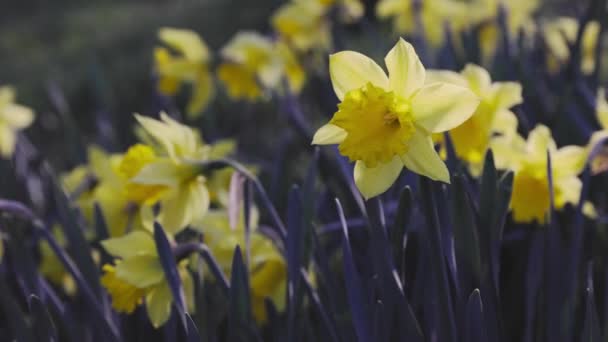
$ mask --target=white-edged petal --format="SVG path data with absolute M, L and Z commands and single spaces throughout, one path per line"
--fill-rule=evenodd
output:
M 429 132 L 434 133 L 440 133 L 449 130 L 458 126 L 471 117 L 481 100 L 470 90 L 466 88 L 446 83 L 434 83 L 424 87 L 417 92 L 411 100 L 412 114 L 417 125 L 421 126 Z

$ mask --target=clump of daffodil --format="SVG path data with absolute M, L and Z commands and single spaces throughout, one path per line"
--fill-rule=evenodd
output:
M 575 42 L 579 28 L 579 23 L 577 19 L 568 17 L 559 17 L 549 21 L 544 25 L 542 30 L 545 43 L 548 48 L 548 53 L 546 57 L 548 67 L 550 71 L 555 73 L 570 60 L 570 46 Z M 581 62 L 580 66 L 581 70 L 584 74 L 589 74 L 593 72 L 595 68 L 595 52 L 597 47 L 600 29 L 600 24 L 596 21 L 590 21 L 585 28 L 582 38 L 581 45 Z
M 212 98 L 214 93 L 213 79 L 209 69 L 210 55 L 207 45 L 195 31 L 172 28 L 161 28 L 158 33 L 159 40 L 169 47 L 157 47 L 154 52 L 155 62 L 155 70 L 158 76 L 158 88 L 161 93 L 171 96 L 176 94 L 182 84 L 189 84 L 192 88 L 191 97 L 186 111 L 189 116 L 194 117 L 201 114 Z
M 194 220 L 204 215 L 209 207 L 209 192 L 206 185 L 206 178 L 201 173 L 200 162 L 208 160 L 214 156 L 213 146 L 204 144 L 200 136 L 195 130 L 172 119 L 165 114 L 161 113 L 161 121 L 135 114 L 135 117 L 145 132 L 155 144 L 155 149 L 147 147 L 134 157 L 138 161 L 132 165 L 144 165 L 131 169 L 127 168 L 123 171 L 130 176 L 129 180 L 136 189 L 159 189 L 160 193 L 153 200 L 145 204 L 153 204 L 160 203 L 161 209 L 157 219 L 168 233 L 174 234 L 185 228 Z M 150 228 L 152 207 L 146 206 L 148 214 L 143 216 L 146 224 Z
M 103 269 L 103 274 L 101 282 L 111 296 L 112 306 L 116 311 L 124 313 L 131 313 L 140 305 L 144 304 L 151 324 L 156 328 L 163 326 L 170 316 L 173 301 L 173 297 L 164 273 L 152 236 L 146 231 L 135 231 L 123 236 L 102 241 L 103 248 L 111 255 L 117 258 L 114 264 L 104 264 Z M 187 269 L 188 260 L 183 260 L 177 266 L 183 289 L 188 311 L 192 313 L 194 309 L 194 292 L 193 281 Z
M 29 108 L 15 103 L 16 92 L 11 86 L 0 86 L 0 157 L 7 158 L 11 157 L 14 151 L 17 139 L 18 132 L 30 126 L 34 119 L 33 111 Z
M 286 276 L 286 264 L 282 256 L 272 242 L 262 234 L 257 232 L 258 216 L 255 208 L 251 211 L 250 222 L 251 235 L 248 254 L 249 262 L 248 261 L 251 292 L 251 301 L 252 309 L 255 319 L 261 323 L 266 321 L 265 299 L 268 298 L 272 300 L 278 310 L 283 310 L 285 306 Z M 193 228 L 201 231 L 204 235 L 204 241 L 225 273 L 230 276 L 234 251 L 237 245 L 241 247 L 244 254 L 247 253 L 246 247 L 244 217 L 242 209 L 239 213 L 239 219 L 235 227 L 231 227 L 228 211 L 224 209 L 215 209 L 209 211 L 201 220 L 193 224 Z
M 286 80 L 290 91 L 298 94 L 304 83 L 305 75 L 296 57 L 286 44 L 275 42 L 255 32 L 243 31 L 238 33 L 220 52 L 224 60 L 219 66 L 217 71 L 218 77 L 227 90 L 229 96 L 235 99 L 244 99 L 252 101 L 262 98 L 266 91 L 279 90 L 283 80 Z
M 497 168 L 511 170 L 515 173 L 510 205 L 514 221 L 525 223 L 537 222 L 542 224 L 546 222 L 548 213 L 550 209 L 550 192 L 547 166 L 549 153 L 551 158 L 554 201 L 556 211 L 562 208 L 568 203 L 577 204 L 579 200 L 582 186 L 582 182 L 577 176 L 584 168 L 588 154 L 586 148 L 572 145 L 557 148 L 550 131 L 546 126 L 538 125 L 529 134 L 527 141 L 518 135 L 498 137 L 492 141 L 492 149 L 494 153 Z
M 472 174 L 479 175 L 485 154 L 489 146 L 490 140 L 494 135 L 499 134 L 511 135 L 516 133 L 518 123 L 515 114 L 508 109 L 522 102 L 522 89 L 520 84 L 516 82 L 492 82 L 490 75 L 484 68 L 473 64 L 468 64 L 460 73 L 444 70 L 434 70 L 427 72 L 427 84 L 440 81 L 467 87 L 481 99 L 481 103 L 473 115 L 461 125 L 449 131 L 457 156 L 469 163 Z M 439 135 L 437 140 L 441 141 L 443 136 Z
M 366 199 L 385 192 L 398 177 L 404 166 L 414 172 L 432 179 L 446 182 L 450 181 L 449 171 L 435 150 L 431 135 L 453 129 L 470 118 L 480 102 L 479 98 L 467 88 L 452 84 L 439 82 L 426 84 L 426 72 L 413 47 L 401 38 L 385 58 L 389 76 L 371 59 L 359 53 L 351 51 L 340 52 L 330 56 L 330 75 L 334 90 L 341 102 L 331 121 L 316 132 L 312 143 L 317 145 L 338 144 L 340 153 L 355 162 L 354 177 L 357 186 Z
M 335 8 L 341 21 L 348 23 L 354 22 L 363 16 L 364 12 L 364 7 L 360 0 L 292 0 L 278 8 L 271 18 L 271 23 L 274 29 L 282 39 L 286 41 L 298 51 L 307 51 L 314 50 L 325 51 L 329 49 L 331 45 L 331 22 L 329 16 L 330 12 Z

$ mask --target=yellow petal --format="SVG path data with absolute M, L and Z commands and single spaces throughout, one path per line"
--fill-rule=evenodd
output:
M 166 159 L 150 163 L 142 168 L 137 175 L 130 180 L 134 183 L 152 185 L 165 185 L 171 187 L 175 187 L 186 178 L 190 177 L 194 171 L 186 165 L 177 164 L 170 160 Z
M 209 193 L 202 180 L 195 180 L 182 186 L 173 193 L 173 195 L 163 199 L 162 204 L 161 212 L 159 216 L 159 221 L 165 230 L 171 234 L 175 234 L 180 231 L 193 222 L 194 219 L 205 214 L 209 207 Z
M 489 74 L 486 69 L 477 65 L 473 64 L 467 64 L 461 73 L 467 81 L 470 88 L 473 92 L 480 96 L 484 93 L 483 92 L 490 88 L 491 84 L 491 78 Z
M 388 89 L 388 79 L 385 73 L 379 65 L 371 59 L 363 54 L 352 51 L 342 51 L 330 56 L 329 68 L 333 88 L 338 98 L 342 100 L 347 92 L 351 90 L 360 88 L 369 83 L 384 89 Z
M 152 325 L 156 328 L 158 328 L 165 324 L 169 318 L 171 313 L 172 300 L 172 295 L 170 290 L 166 281 L 163 281 L 162 283 L 154 287 L 146 296 L 145 300 L 148 317 Z
M 15 104 L 10 104 L 0 109 L 1 116 L 1 120 L 14 129 L 23 129 L 31 125 L 34 119 L 34 113 L 30 108 L 23 106 Z
M 518 122 L 517 116 L 513 112 L 509 110 L 503 110 L 497 112 L 493 122 L 492 123 L 492 130 L 498 133 L 505 135 L 509 135 L 516 134 L 517 130 Z
M 596 114 L 599 122 L 603 128 L 608 129 L 608 101 L 606 100 L 605 89 L 600 87 L 598 90 L 596 102 Z
M 5 158 L 11 157 L 14 151 L 16 143 L 16 135 L 14 131 L 9 127 L 3 124 L 0 124 L 0 155 Z
M 496 168 L 501 170 L 512 169 L 518 169 L 522 159 L 525 155 L 525 149 L 526 141 L 519 135 L 515 134 L 510 136 L 505 135 L 497 137 L 491 140 L 490 147 L 493 152 Z
M 137 255 L 126 259 L 116 265 L 116 276 L 126 282 L 139 288 L 144 288 L 158 283 L 164 279 L 164 272 L 157 256 L 155 255 Z
M 494 107 L 499 110 L 503 109 L 507 109 L 512 107 L 523 102 L 522 92 L 522 88 L 520 83 L 515 82 L 497 82 L 492 85 L 490 92 L 493 99 Z
M 409 150 L 405 155 L 401 156 L 401 159 L 406 168 L 416 173 L 427 177 L 431 179 L 441 181 L 446 183 L 450 183 L 450 175 L 446 166 L 434 148 L 431 136 L 426 135 L 418 129 L 409 142 Z
M 354 170 L 354 177 L 355 183 L 362 194 L 367 199 L 382 194 L 395 182 L 403 168 L 403 164 L 399 157 L 395 156 L 389 163 L 379 164 L 377 167 L 371 168 L 366 167 L 364 162 L 360 161 L 356 162 Z
M 415 123 L 431 133 L 440 133 L 451 129 L 458 126 L 471 117 L 481 100 L 472 92 L 466 88 L 446 83 L 435 83 L 421 88 L 414 96 L 411 101 L 412 113 Z
M 205 61 L 209 60 L 209 52 L 207 46 L 197 33 L 193 31 L 184 29 L 178 29 L 165 27 L 160 29 L 158 34 L 160 39 L 166 44 L 184 54 L 184 56 L 190 60 Z
M 347 134 L 345 130 L 335 125 L 331 124 L 325 124 L 318 129 L 313 138 L 312 145 L 321 145 L 338 144 L 342 142 L 345 138 Z
M 141 231 L 135 231 L 124 236 L 105 240 L 101 242 L 102 246 L 110 255 L 126 259 L 138 255 L 150 255 L 154 256 L 157 255 L 155 244 L 152 238 L 148 233 Z
M 188 117 L 192 119 L 200 117 L 200 116 L 211 100 L 214 94 L 214 90 L 213 81 L 211 76 L 208 70 L 203 70 L 205 71 L 200 72 L 198 77 L 193 85 L 192 96 L 189 102 L 187 107 L 187 111 Z
M 575 205 L 579 203 L 580 195 L 582 188 L 582 182 L 579 178 L 575 176 L 570 177 L 561 178 L 555 180 L 554 190 L 555 198 L 555 208 L 559 210 L 562 208 L 568 203 Z
M 567 175 L 572 176 L 577 175 L 583 171 L 586 163 L 588 154 L 586 148 L 579 146 L 570 145 L 560 148 L 559 150 L 552 154 L 552 166 L 553 172 L 559 175 Z
M 413 93 L 424 85 L 425 81 L 425 69 L 411 44 L 400 38 L 396 45 L 390 50 L 385 59 L 389 74 L 389 88 L 398 95 L 404 98 L 409 98 Z
M 457 85 L 463 87 L 469 87 L 467 80 L 460 74 L 456 72 L 447 70 L 426 70 L 425 84 L 429 85 L 429 84 L 441 82 L 446 83 Z
M 556 151 L 556 146 L 555 142 L 552 137 L 551 132 L 547 126 L 541 125 L 537 125 L 529 134 L 527 141 L 527 149 L 528 151 L 534 159 L 546 159 L 547 151 Z

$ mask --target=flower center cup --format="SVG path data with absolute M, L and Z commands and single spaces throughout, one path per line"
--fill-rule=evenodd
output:
M 367 167 L 375 167 L 379 164 L 389 162 L 397 155 L 405 154 L 408 150 L 408 143 L 415 131 L 413 120 L 410 109 L 410 102 L 393 93 L 369 83 L 358 89 L 352 90 L 345 94 L 343 101 L 339 104 L 338 109 L 330 123 L 340 127 L 347 132 L 347 136 L 339 146 L 340 153 L 346 156 L 352 161 L 363 161 Z

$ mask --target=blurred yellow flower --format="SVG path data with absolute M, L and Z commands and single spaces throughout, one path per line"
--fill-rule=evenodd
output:
M 137 306 L 145 302 L 146 310 L 151 324 L 156 328 L 165 324 L 171 313 L 173 297 L 157 253 L 154 241 L 150 234 L 145 231 L 136 231 L 121 237 L 102 241 L 103 248 L 111 255 L 118 258 L 115 265 L 105 264 L 103 268 L 104 273 L 100 281 L 112 297 L 112 306 L 117 312 L 132 313 Z M 187 259 L 178 264 L 178 269 L 189 313 L 194 312 L 194 290 L 193 281 L 187 269 Z
M 588 149 L 592 149 L 599 143 L 604 140 L 608 139 L 608 102 L 606 99 L 606 93 L 605 89 L 600 87 L 597 92 L 596 103 L 596 116 L 601 129 L 593 133 L 590 139 Z M 591 162 L 591 168 L 594 175 L 608 170 L 608 149 L 604 146 Z
M 64 290 L 67 295 L 74 295 L 77 290 L 76 284 L 72 276 L 66 271 L 64 266 L 51 248 L 46 240 L 40 240 L 40 260 L 39 269 L 40 273 L 54 285 Z M 60 227 L 55 225 L 52 229 L 53 236 L 59 245 L 66 248 L 67 243 Z
M 426 72 L 413 47 L 401 38 L 384 59 L 389 72 L 388 77 L 381 67 L 368 57 L 353 51 L 340 52 L 330 56 L 330 74 L 334 90 L 341 101 L 333 118 L 316 132 L 312 143 L 318 145 L 339 144 L 339 152 L 355 162 L 354 177 L 357 186 L 366 199 L 385 192 L 397 178 L 404 166 L 414 172 L 436 180 L 450 182 L 449 170 L 434 149 L 431 134 L 447 131 L 461 124 L 471 117 L 480 102 L 479 98 L 467 88 L 447 83 L 435 83 L 425 86 Z
M 427 72 L 427 85 L 436 82 L 445 82 L 462 86 L 468 88 L 480 98 L 481 102 L 474 114 L 461 125 L 449 131 L 457 156 L 469 163 L 471 171 L 475 176 L 480 173 L 486 151 L 489 147 L 490 139 L 496 134 L 516 134 L 517 128 L 517 117 L 508 109 L 523 102 L 521 84 L 514 82 L 492 82 L 489 73 L 482 67 L 473 64 L 469 64 L 459 73 L 443 70 L 431 70 Z M 444 136 L 440 135 L 436 142 L 442 141 Z
M 551 72 L 556 72 L 570 60 L 570 45 L 574 44 L 579 28 L 579 24 L 577 19 L 568 17 L 560 17 L 547 22 L 543 27 L 543 36 L 548 49 L 547 60 L 547 64 Z M 591 21 L 585 28 L 582 39 L 581 46 L 581 71 L 585 74 L 589 74 L 593 72 L 595 68 L 595 53 L 599 38 L 600 26 L 597 21 Z
M 286 276 L 286 264 L 282 256 L 270 240 L 256 231 L 258 223 L 258 214 L 254 207 L 251 213 L 250 220 L 251 234 L 249 256 L 249 271 L 251 291 L 251 303 L 254 316 L 259 323 L 266 321 L 265 299 L 270 298 L 279 310 L 283 310 L 285 306 Z M 243 211 L 239 212 L 240 217 L 235 227 L 231 227 L 227 210 L 218 209 L 211 211 L 199 221 L 194 223 L 193 227 L 203 233 L 205 241 L 225 273 L 230 276 L 234 251 L 237 245 L 246 253 L 244 218 Z
M 407 0 L 380 0 L 376 6 L 376 13 L 379 18 L 384 19 L 391 18 L 393 23 L 394 30 L 400 34 L 412 35 L 422 30 L 433 48 L 440 46 L 444 41 L 446 32 L 445 25 L 449 23 L 451 29 L 455 32 L 459 32 L 464 28 L 474 24 L 477 18 L 480 6 L 469 6 L 466 1 L 444 0 L 428 0 L 420 1 L 419 6 L 416 6 L 415 1 Z M 422 27 L 418 24 L 418 20 L 420 20 Z
M 212 98 L 214 93 L 213 80 L 209 69 L 210 55 L 206 44 L 195 31 L 172 28 L 160 28 L 158 35 L 160 41 L 170 48 L 158 47 L 154 50 L 155 64 L 155 70 L 159 77 L 158 86 L 160 92 L 170 96 L 176 94 L 181 84 L 185 83 L 190 84 L 192 88 L 191 97 L 186 110 L 187 114 L 191 117 L 198 117 L 207 106 Z
M 9 86 L 0 86 L 0 156 L 4 158 L 8 158 L 12 156 L 16 144 L 18 132 L 30 126 L 34 119 L 34 114 L 31 109 L 15 103 L 15 90 Z
M 492 149 L 494 153 L 497 169 L 508 169 L 514 171 L 514 181 L 510 205 L 514 221 L 527 223 L 532 222 L 545 223 L 550 207 L 550 194 L 547 167 L 547 152 L 551 157 L 554 200 L 556 210 L 563 208 L 567 203 L 578 204 L 582 183 L 577 176 L 584 168 L 587 157 L 587 150 L 583 147 L 571 145 L 557 148 L 550 131 L 546 126 L 538 125 L 529 134 L 527 141 L 518 135 L 498 137 L 492 141 Z
M 220 51 L 224 61 L 217 69 L 218 77 L 223 83 L 230 97 L 237 99 L 244 99 L 252 101 L 262 98 L 267 90 L 280 90 L 282 79 L 286 80 L 290 91 L 296 93 L 300 91 L 304 83 L 305 75 L 296 57 L 286 44 L 275 42 L 255 32 L 247 31 L 241 31 Z

